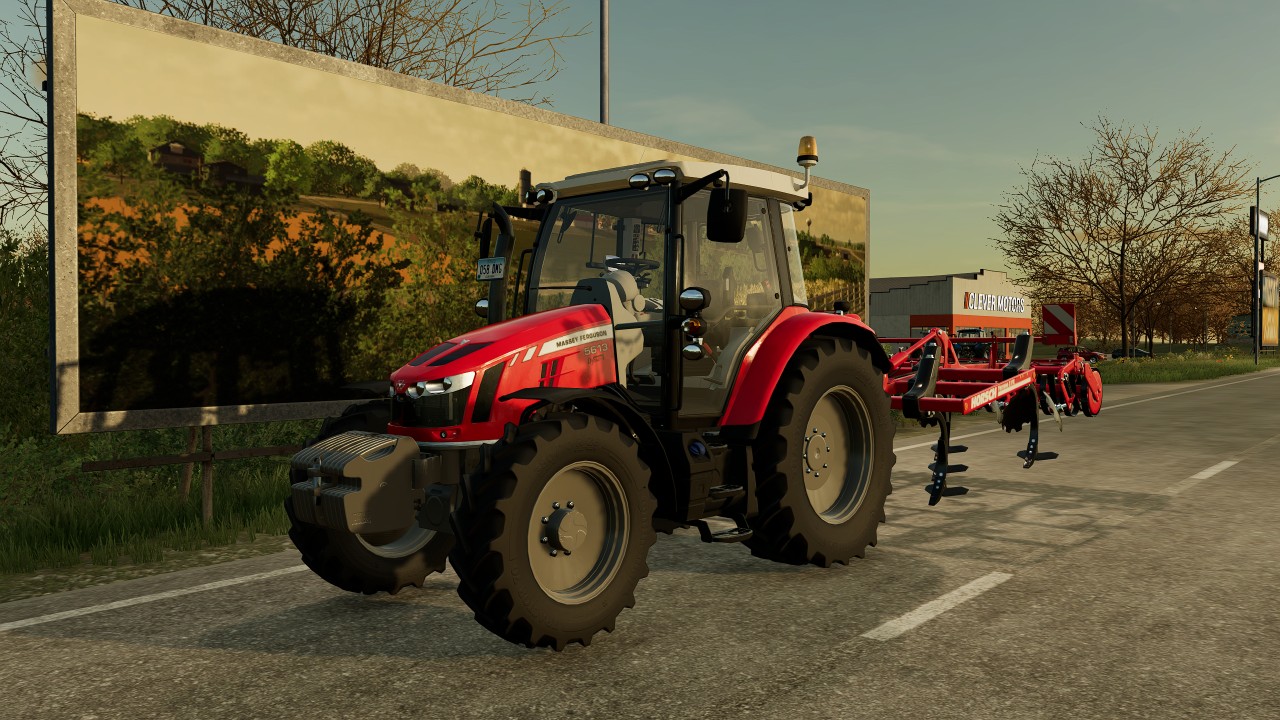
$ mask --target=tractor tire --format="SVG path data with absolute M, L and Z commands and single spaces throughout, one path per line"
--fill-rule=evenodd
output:
M 372 535 L 361 535 L 330 529 L 299 521 L 294 512 L 291 500 L 285 500 L 285 508 L 291 524 L 288 536 L 301 553 L 303 562 L 322 579 L 343 590 L 369 595 L 381 592 L 395 594 L 407 586 L 421 587 L 429 574 L 443 571 L 452 540 L 451 536 L 424 529 L 415 525 L 402 530 Z M 308 445 L 348 431 L 359 430 L 385 433 L 389 419 L 389 406 L 384 400 L 349 406 L 339 418 L 327 418 L 319 433 Z M 290 479 L 294 483 L 306 481 L 305 473 L 294 471 Z
M 483 627 L 511 642 L 530 647 L 545 646 L 562 651 L 570 642 L 587 645 L 599 630 L 612 631 L 620 611 L 635 604 L 634 591 L 639 581 L 648 575 L 647 554 L 656 539 L 652 521 L 657 502 L 648 487 L 651 472 L 639 455 L 637 443 L 610 420 L 577 413 L 508 428 L 507 436 L 494 448 L 488 472 L 467 478 L 459 505 L 452 517 L 457 541 L 449 560 L 459 576 L 459 594 Z
M 755 450 L 759 514 L 748 521 L 754 533 L 745 542 L 755 556 L 790 564 L 813 564 L 825 567 L 864 556 L 866 546 L 876 544 L 878 523 L 885 521 L 884 502 L 891 491 L 890 474 L 896 459 L 892 445 L 894 429 L 880 371 L 874 366 L 868 352 L 847 339 L 815 338 L 802 345 L 780 378 L 761 425 Z

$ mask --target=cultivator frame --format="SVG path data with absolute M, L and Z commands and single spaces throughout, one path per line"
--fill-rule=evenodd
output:
M 1023 468 L 1031 468 L 1039 455 L 1039 414 L 1053 417 L 1061 431 L 1063 415 L 1096 415 L 1101 409 L 1102 387 L 1100 374 L 1075 352 L 1068 358 L 1031 360 L 1036 337 L 1026 333 L 1017 336 L 954 339 L 937 327 L 921 338 L 879 338 L 885 344 L 908 344 L 890 357 L 891 371 L 885 375 L 884 386 L 891 399 L 891 407 L 924 427 L 939 426 L 940 432 L 931 469 L 933 481 L 925 488 L 929 493 L 929 505 L 936 505 L 942 496 L 966 494 L 967 487 L 947 487 L 948 474 L 966 471 L 968 466 L 949 464 L 949 454 L 963 452 L 968 448 L 950 445 L 952 414 L 966 415 L 985 408 L 1007 432 L 1021 431 L 1024 426 L 1029 426 L 1026 450 L 1019 454 L 1024 460 Z M 958 343 L 987 345 L 986 359 L 966 360 L 955 350 Z M 1013 349 L 1010 359 L 1005 360 L 1001 349 L 1012 343 Z

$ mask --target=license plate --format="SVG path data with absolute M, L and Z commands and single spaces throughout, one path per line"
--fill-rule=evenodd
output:
M 477 275 L 477 279 L 481 281 L 504 279 L 505 275 L 505 258 L 482 258 L 478 260 Z

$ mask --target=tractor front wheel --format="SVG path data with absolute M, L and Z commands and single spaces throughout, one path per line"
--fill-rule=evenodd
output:
M 799 349 L 779 381 L 765 415 L 755 449 L 759 514 L 750 521 L 754 534 L 746 542 L 754 555 L 791 564 L 811 563 L 825 567 L 864 555 L 867 544 L 875 545 L 878 523 L 884 521 L 884 502 L 891 489 L 890 475 L 895 459 L 892 444 L 894 430 L 880 374 L 867 351 L 847 339 L 814 338 Z
M 291 523 L 289 535 L 306 565 L 324 580 L 345 591 L 367 594 L 386 592 L 394 594 L 406 586 L 421 587 L 428 574 L 443 571 L 452 541 L 451 537 L 415 525 L 387 533 L 361 535 L 325 528 L 298 520 L 290 499 L 285 501 L 285 509 Z M 310 441 L 308 446 L 347 431 L 358 430 L 381 433 L 386 431 L 390 413 L 387 401 L 374 401 L 348 407 L 341 417 L 327 419 L 318 435 Z M 293 483 L 306 481 L 305 473 L 298 471 L 290 478 Z
M 459 594 L 481 625 L 507 640 L 530 647 L 545 646 L 560 650 L 573 641 L 585 645 L 601 630 L 611 631 L 621 610 L 634 605 L 634 591 L 640 579 L 648 575 L 647 554 L 656 539 L 651 520 L 657 504 L 648 487 L 650 472 L 639 456 L 637 443 L 607 419 L 574 413 L 562 418 L 529 423 L 495 447 L 489 472 L 469 478 L 452 520 L 458 540 L 449 558 L 460 579 Z

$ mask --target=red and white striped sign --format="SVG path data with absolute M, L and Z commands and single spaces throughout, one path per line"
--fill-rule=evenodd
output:
M 1077 337 L 1075 319 L 1075 304 L 1062 303 L 1060 304 L 1046 304 L 1042 306 L 1043 333 L 1042 342 L 1048 345 L 1064 346 L 1077 344 Z

